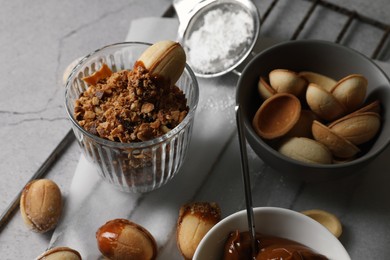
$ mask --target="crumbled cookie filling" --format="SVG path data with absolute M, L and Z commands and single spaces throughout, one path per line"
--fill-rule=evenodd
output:
M 116 141 L 124 143 L 146 141 L 162 135 L 175 127 L 184 119 L 188 112 L 187 100 L 183 92 L 176 85 L 170 86 L 165 84 L 161 84 L 156 78 L 152 78 L 142 66 L 137 66 L 132 70 L 125 70 L 113 73 L 107 78 L 101 79 L 95 84 L 88 87 L 75 102 L 74 117 L 85 130 L 95 135 L 112 141 Z

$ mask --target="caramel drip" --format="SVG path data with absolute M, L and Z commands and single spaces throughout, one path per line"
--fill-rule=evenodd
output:
M 98 243 L 99 250 L 101 251 L 103 255 L 108 256 L 113 256 L 117 245 L 117 241 L 123 229 L 126 227 L 127 223 L 123 221 L 119 220 L 115 220 L 117 221 L 111 221 L 100 227 L 96 234 L 96 236 Z

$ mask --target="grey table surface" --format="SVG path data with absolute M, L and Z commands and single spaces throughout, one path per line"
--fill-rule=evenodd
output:
M 18 193 L 51 153 L 70 128 L 64 108 L 63 72 L 70 62 L 102 46 L 124 40 L 132 20 L 151 16 L 160 17 L 173 3 L 167 0 L 154 1 L 150 0 L 87 1 L 28 1 L 18 0 L 14 1 L 2 1 L 0 11 L 0 67 L 0 122 L 0 135 L 2 139 L 0 153 L 0 213 L 5 210 Z M 340 218 L 345 230 L 340 240 L 354 259 L 387 259 L 389 254 L 390 208 L 389 199 L 390 163 L 382 163 L 380 169 L 375 165 L 371 166 L 362 174 L 330 183 L 306 184 L 280 176 L 267 167 L 251 152 L 250 162 L 254 185 L 253 194 L 255 206 L 277 206 L 298 210 L 321 208 L 332 212 Z M 2 259 L 33 259 L 47 249 L 52 233 L 42 235 L 30 231 L 24 225 L 18 209 L 0 233 L 0 250 Z M 207 181 L 208 185 L 204 185 L 197 189 L 194 200 L 220 200 L 222 207 L 226 207 L 225 216 L 244 207 L 243 200 L 220 199 L 211 184 L 218 185 L 218 174 L 227 170 L 235 169 L 239 171 L 239 161 L 234 158 L 238 153 L 237 136 L 233 135 L 210 170 Z M 303 0 L 281 0 L 263 25 L 260 37 L 270 37 L 282 40 L 288 40 L 311 3 Z M 72 142 L 47 172 L 46 177 L 55 180 L 62 190 L 65 202 L 75 169 L 80 157 L 80 151 L 76 143 Z M 299 37 L 330 40 L 334 41 L 340 28 L 346 21 L 346 17 L 321 9 L 316 12 L 309 26 L 304 29 Z M 364 25 L 354 24 L 350 32 L 341 43 L 370 56 L 382 33 Z M 390 3 L 386 0 L 369 1 L 359 0 L 331 1 L 332 2 L 381 21 L 390 25 Z M 270 4 L 271 0 L 255 1 L 262 15 Z M 390 155 L 388 148 L 377 160 L 385 162 Z M 235 83 L 237 77 L 226 75 L 221 80 Z M 223 189 L 235 189 L 237 193 L 242 193 L 240 183 Z M 390 54 L 385 52 L 379 58 L 389 64 Z M 234 101 L 234 87 L 225 90 Z

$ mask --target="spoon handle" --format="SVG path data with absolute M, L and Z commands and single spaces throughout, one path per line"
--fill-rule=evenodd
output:
M 257 254 L 256 239 L 255 227 L 254 218 L 251 188 L 248 161 L 246 146 L 246 142 L 242 118 L 240 106 L 236 105 L 235 109 L 238 133 L 239 143 L 240 147 L 241 163 L 243 178 L 244 184 L 246 205 L 248 222 L 248 227 L 250 232 L 252 255 L 253 259 L 255 259 Z

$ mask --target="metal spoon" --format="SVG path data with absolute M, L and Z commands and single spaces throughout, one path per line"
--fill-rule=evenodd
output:
M 240 106 L 236 105 L 235 109 L 239 141 L 240 146 L 241 162 L 243 178 L 244 183 L 246 206 L 247 212 L 248 226 L 250 233 L 251 242 L 252 258 L 256 260 L 257 250 L 256 238 L 253 207 L 251 189 L 250 178 L 249 174 L 248 161 L 246 146 L 246 141 L 244 131 L 243 123 L 242 119 Z

